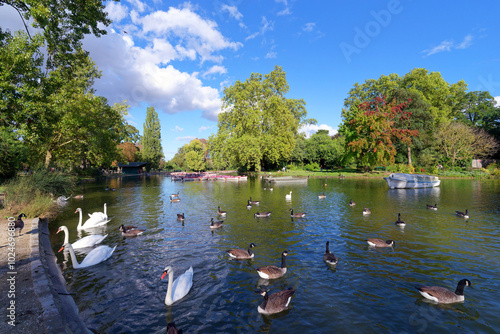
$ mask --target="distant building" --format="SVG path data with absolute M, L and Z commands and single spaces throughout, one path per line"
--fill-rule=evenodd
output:
M 140 174 L 144 172 L 145 167 L 147 163 L 145 162 L 129 162 L 128 164 L 124 164 L 118 163 L 118 168 L 119 172 L 126 174 Z

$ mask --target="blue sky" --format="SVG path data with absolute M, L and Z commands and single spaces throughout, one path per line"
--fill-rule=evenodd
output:
M 318 124 L 302 130 L 310 135 L 319 128 L 328 129 L 332 135 L 340 125 L 343 101 L 355 83 L 394 73 L 402 76 L 417 67 L 441 73 L 446 82 L 453 83 L 463 79 L 471 90 L 487 90 L 495 97 L 500 96 L 500 79 L 499 24 L 500 1 L 471 2 L 465 1 L 351 1 L 233 0 L 195 1 L 123 0 L 119 2 L 105 2 L 110 18 L 114 21 L 108 28 L 108 34 L 100 38 L 86 37 L 84 45 L 104 75 L 96 83 L 97 94 L 107 97 L 111 103 L 127 100 L 131 107 L 128 121 L 142 132 L 147 106 L 154 106 L 160 117 L 164 152 L 167 160 L 173 157 L 178 148 L 195 138 L 207 138 L 217 131 L 217 121 L 223 89 L 238 80 L 245 81 L 254 71 L 266 75 L 278 64 L 285 70 L 290 88 L 288 98 L 302 98 L 307 102 L 308 117 L 317 119 Z M 17 14 L 5 6 L 0 9 L 1 27 L 14 29 L 20 25 Z

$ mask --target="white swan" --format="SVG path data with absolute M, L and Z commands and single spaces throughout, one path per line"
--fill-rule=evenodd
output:
M 73 264 L 73 268 L 78 269 L 87 267 L 95 265 L 104 261 L 108 259 L 112 254 L 117 247 L 112 248 L 108 246 L 99 246 L 94 249 L 83 259 L 82 263 L 78 263 L 74 250 L 70 243 L 67 243 L 63 245 L 59 251 L 60 252 L 67 247 L 69 250 Z
M 290 191 L 290 193 L 285 195 L 285 199 L 287 200 L 291 200 L 292 198 L 292 191 Z
M 88 214 L 89 217 L 101 220 L 106 220 L 108 219 L 107 212 L 107 205 L 108 204 L 104 203 L 104 212 L 95 212 L 91 214 Z
M 98 227 L 106 224 L 111 220 L 100 220 L 92 218 L 89 218 L 82 226 L 82 212 L 81 208 L 77 208 L 75 212 L 79 212 L 80 213 L 79 218 L 79 222 L 77 228 L 79 230 L 90 228 Z
M 93 247 L 93 246 L 102 242 L 107 236 L 107 234 L 103 236 L 101 235 L 90 235 L 80 239 L 72 244 L 73 249 L 82 248 Z M 65 234 L 64 244 L 68 244 L 69 242 L 69 232 L 67 227 L 65 226 L 60 226 L 57 232 L 55 233 L 59 233 L 59 232 L 64 230 Z
M 167 266 L 161 278 L 162 280 L 167 274 L 169 275 L 168 282 L 168 287 L 165 299 L 165 305 L 172 305 L 173 303 L 187 295 L 192 286 L 193 282 L 192 283 L 193 275 L 193 270 L 192 266 L 181 275 L 173 282 L 173 270 L 171 266 Z

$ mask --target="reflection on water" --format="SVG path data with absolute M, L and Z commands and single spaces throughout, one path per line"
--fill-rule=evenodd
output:
M 101 211 L 104 202 L 111 220 L 106 227 L 95 233 L 110 234 L 102 243 L 111 246 L 118 245 L 112 257 L 99 265 L 77 270 L 68 262 L 62 269 L 82 316 L 89 328 L 108 333 L 148 333 L 165 332 L 167 323 L 175 321 L 177 327 L 189 333 L 232 333 L 267 332 L 271 333 L 392 332 L 492 332 L 500 330 L 498 291 L 500 272 L 500 243 L 499 222 L 500 182 L 496 180 L 443 180 L 439 188 L 426 189 L 390 190 L 383 179 L 310 179 L 307 184 L 279 184 L 272 189 L 257 178 L 238 183 L 222 182 L 172 182 L 164 176 L 111 178 L 102 183 L 82 184 L 83 200 L 71 200 L 51 228 L 52 243 L 55 251 L 59 250 L 64 237 L 55 234 L 59 225 L 66 225 L 70 231 L 70 243 L 94 231 L 76 231 L 78 215 L 73 214 L 78 206 L 85 213 Z M 461 278 L 468 278 L 475 289 L 466 289 L 464 303 L 443 306 L 427 303 L 414 288 L 414 284 L 439 285 L 453 290 Z M 167 265 L 173 266 L 176 275 L 194 266 L 193 286 L 187 296 L 170 307 L 163 304 L 168 285 L 159 278 Z M 271 293 L 291 287 L 297 289 L 287 311 L 271 317 L 261 315 L 256 311 L 263 298 L 254 291 L 263 286 Z M 266 265 L 279 265 L 281 251 L 288 249 L 287 272 L 281 279 L 261 280 L 254 268 Z M 253 260 L 231 260 L 225 250 L 246 247 L 252 242 L 256 243 Z M 146 228 L 146 233 L 134 238 L 123 238 L 118 228 L 123 224 Z M 368 238 L 393 239 L 396 243 L 395 248 L 371 248 L 364 242 Z M 330 251 L 339 258 L 338 265 L 331 267 L 322 262 L 326 241 L 330 241 Z M 222 229 L 210 230 L 210 218 L 218 220 L 218 205 L 227 212 Z M 470 220 L 457 217 L 454 210 L 469 210 Z M 290 218 L 290 208 L 307 214 L 305 218 Z M 394 224 L 399 212 L 406 223 L 404 230 Z M 169 196 L 180 191 L 181 202 L 170 203 Z M 269 218 L 254 218 L 254 212 L 273 212 Z M 260 201 L 260 205 L 246 208 L 249 197 Z M 68 261 L 67 254 L 57 253 L 59 264 Z M 426 209 L 426 204 L 438 204 L 438 211 Z M 364 207 L 369 207 L 373 213 L 365 217 L 362 213 Z M 177 213 L 185 213 L 185 221 L 177 221 Z M 285 197 L 291 190 L 292 198 L 289 202 Z M 86 254 L 77 253 L 80 262 Z M 351 199 L 356 202 L 356 206 L 348 206 Z

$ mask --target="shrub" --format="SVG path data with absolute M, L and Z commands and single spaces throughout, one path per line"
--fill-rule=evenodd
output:
M 310 163 L 304 166 L 304 169 L 307 171 L 314 171 L 320 169 L 320 167 L 318 163 L 312 162 L 314 163 Z

